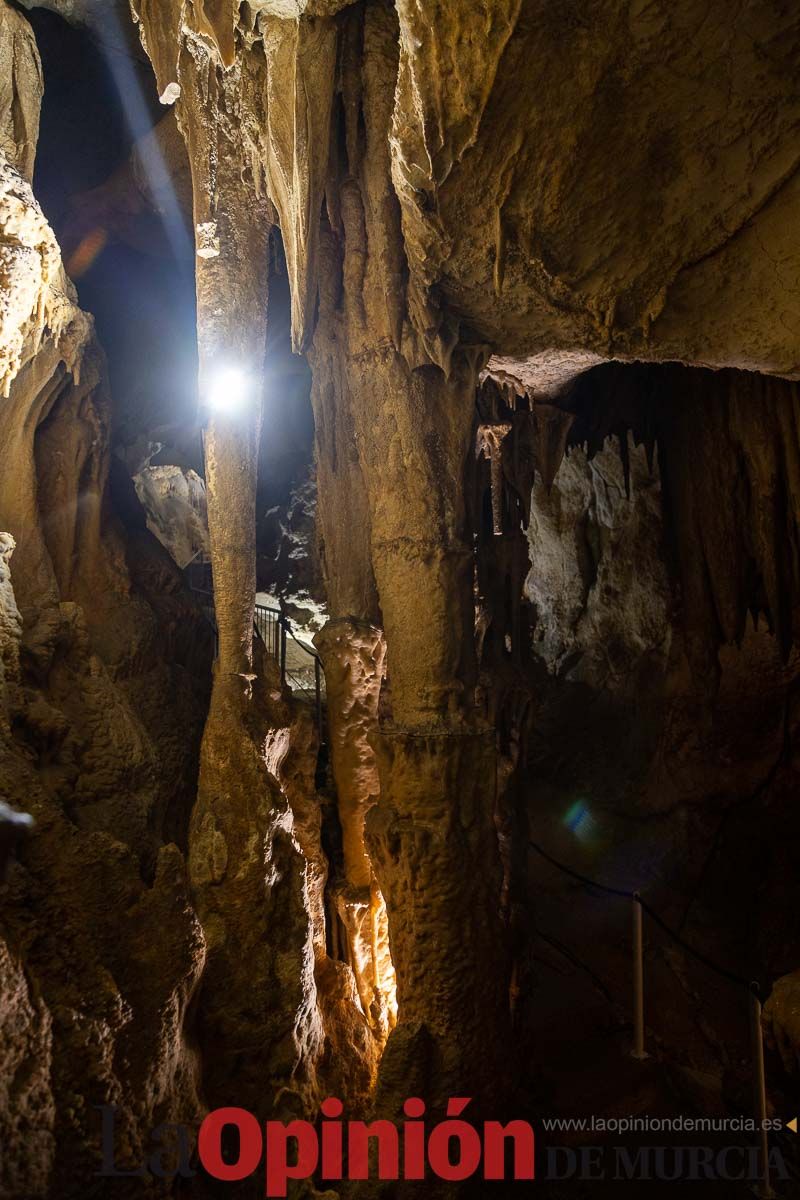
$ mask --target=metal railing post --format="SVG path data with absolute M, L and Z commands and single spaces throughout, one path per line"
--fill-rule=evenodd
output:
M 322 741 L 322 712 L 321 689 L 321 663 L 318 657 L 315 660 L 315 691 L 316 719 L 318 734 L 320 742 Z
M 284 687 L 286 683 L 286 665 L 287 643 L 287 634 L 285 620 L 282 615 L 280 618 L 280 659 L 281 683 Z
M 658 913 L 643 901 L 639 893 L 607 886 L 576 871 L 555 859 L 533 840 L 529 840 L 529 846 L 548 862 L 566 875 L 582 884 L 607 894 L 632 900 L 632 930 L 634 1045 L 631 1054 L 636 1059 L 648 1058 L 645 1048 L 643 940 L 643 914 L 646 910 L 652 922 L 693 959 L 739 988 L 748 987 L 752 1054 L 753 1102 L 759 1142 L 758 1147 L 759 1170 L 754 1189 L 760 1200 L 775 1200 L 776 1194 L 772 1188 L 767 1117 L 767 1093 L 762 1020 L 761 990 L 758 982 L 751 982 L 720 966 L 688 943 L 662 920 Z
M 757 1193 L 760 1200 L 771 1200 L 775 1195 L 770 1182 L 769 1147 L 767 1124 L 767 1101 L 762 1022 L 762 1008 L 758 983 L 752 983 L 750 989 L 750 1002 L 753 1072 L 753 1092 L 755 1116 L 758 1126 L 760 1172 Z
M 632 927 L 634 1038 L 632 1057 L 638 1060 L 645 1060 L 648 1056 L 645 1049 L 644 1005 L 643 929 L 642 908 L 639 893 L 635 892 L 632 898 Z

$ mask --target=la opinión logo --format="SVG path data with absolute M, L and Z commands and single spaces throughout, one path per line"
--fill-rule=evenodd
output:
M 535 1135 L 532 1126 L 525 1121 L 485 1122 L 480 1130 L 461 1117 L 472 1100 L 468 1098 L 450 1098 L 445 1119 L 428 1129 L 424 1120 L 426 1103 L 418 1098 L 407 1099 L 402 1109 L 407 1120 L 397 1125 L 387 1120 L 343 1122 L 344 1105 L 335 1097 L 323 1101 L 319 1125 L 304 1120 L 259 1122 L 248 1110 L 229 1106 L 214 1110 L 202 1121 L 197 1138 L 197 1155 L 205 1173 L 223 1182 L 239 1182 L 264 1169 L 266 1197 L 287 1197 L 288 1181 L 318 1177 L 325 1182 L 369 1180 L 371 1149 L 378 1179 L 422 1181 L 431 1175 L 448 1182 L 462 1182 L 480 1173 L 487 1180 L 534 1180 Z M 162 1125 L 153 1134 L 154 1149 L 147 1164 L 130 1171 L 116 1166 L 114 1142 L 116 1107 L 98 1106 L 103 1118 L 102 1146 L 104 1167 L 96 1174 L 105 1177 L 157 1176 L 193 1178 L 197 1173 L 190 1165 L 191 1134 L 185 1125 Z M 231 1142 L 239 1141 L 235 1154 L 228 1152 Z M 168 1169 L 163 1159 L 171 1152 L 173 1161 Z

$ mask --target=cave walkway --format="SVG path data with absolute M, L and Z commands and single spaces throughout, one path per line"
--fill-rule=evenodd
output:
M 280 608 L 255 602 L 254 610 L 254 634 L 268 656 L 274 660 L 280 668 L 281 684 L 289 689 L 296 700 L 313 707 L 316 726 L 321 741 L 324 741 L 325 709 L 325 678 L 320 657 L 314 648 L 297 636 L 288 617 Z M 210 561 L 203 556 L 197 556 L 183 569 L 189 589 L 198 601 L 205 617 L 215 634 L 215 655 L 217 651 L 217 623 Z

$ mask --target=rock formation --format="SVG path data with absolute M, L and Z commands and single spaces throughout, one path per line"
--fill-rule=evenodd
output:
M 3 546 L 0 771 L 4 801 L 34 817 L 35 830 L 10 870 L 3 900 L 2 963 L 3 1152 L 0 1187 L 5 1196 L 46 1195 L 55 1179 L 89 1181 L 100 1163 L 97 1104 L 120 1105 L 119 1144 L 124 1158 L 142 1153 L 152 1123 L 200 1109 L 195 1055 L 184 1033 L 185 1018 L 203 968 L 206 941 L 192 906 L 182 851 L 196 779 L 211 644 L 168 558 L 128 513 L 125 488 L 114 502 L 109 489 L 108 400 L 103 357 L 61 264 L 59 248 L 24 176 L 31 173 L 42 78 L 34 41 L 24 19 L 4 4 L 0 36 L 4 61 L 15 63 L 4 98 L 3 127 L 15 131 L 0 153 L 0 244 L 2 251 L 3 472 L 0 499 Z
M 195 1125 L 204 1108 L 236 1104 L 265 1117 L 314 1116 L 323 1095 L 338 1092 L 351 1110 L 398 1118 L 408 1095 L 424 1096 L 434 1118 L 452 1095 L 472 1097 L 471 1119 L 508 1112 L 534 1089 L 526 1058 L 537 1050 L 537 930 L 552 891 L 528 855 L 531 827 L 589 875 L 603 867 L 620 887 L 649 886 L 687 938 L 777 990 L 766 1014 L 785 1073 L 795 1065 L 797 938 L 767 915 L 792 872 L 770 867 L 778 831 L 791 842 L 800 567 L 798 136 L 800 101 L 790 84 L 800 20 L 789 8 L 757 0 L 732 20 L 724 3 L 546 5 L 538 0 L 213 0 L 51 1 L 47 6 L 125 56 L 141 45 L 153 67 L 152 94 L 169 112 L 125 150 L 108 181 L 66 199 L 65 262 L 79 281 L 109 241 L 179 260 L 184 220 L 193 230 L 199 396 L 197 423 L 167 429 L 126 399 L 124 420 L 112 414 L 104 356 L 31 185 L 43 84 L 35 39 L 21 11 L 0 0 L 0 404 L 0 782 L 13 811 L 36 819 L 25 840 L 7 812 L 0 819 L 12 861 L 2 907 L 0 1047 L 9 1086 L 0 1099 L 0 1186 L 11 1196 L 84 1193 L 98 1158 L 92 1104 L 117 1104 L 122 1160 L 140 1162 L 150 1129 L 165 1119 Z M 675 949 L 651 953 L 666 1016 L 655 1037 L 674 1080 L 701 1105 L 741 1095 L 741 1072 L 721 1048 L 734 1007 L 722 1001 L 711 1033 L 690 1015 L 696 968 Z M 329 618 L 314 640 L 325 675 L 326 713 L 305 708 L 253 621 L 259 585 L 289 604 L 310 597 Z M 587 972 L 608 998 L 625 975 L 616 933 L 578 923 L 562 893 L 557 936 L 583 938 Z M 314 458 L 265 483 L 279 435 L 274 409 L 294 404 L 305 387 L 314 416 Z M 178 571 L 199 551 L 210 558 L 215 634 Z M 317 544 L 265 550 L 287 510 L 304 522 L 314 497 Z M 747 885 L 728 913 L 719 898 L 738 874 Z M 272 330 L 285 318 L 299 370 Z

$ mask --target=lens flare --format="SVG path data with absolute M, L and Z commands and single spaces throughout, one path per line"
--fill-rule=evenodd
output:
M 108 243 L 108 232 L 102 227 L 97 227 L 84 237 L 69 257 L 66 263 L 66 271 L 73 280 L 78 280 L 91 268 Z
M 570 808 L 563 819 L 567 827 L 581 840 L 587 840 L 591 835 L 595 826 L 594 819 L 583 801 L 577 801 Z

